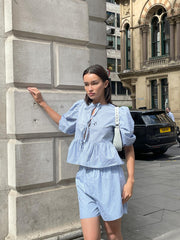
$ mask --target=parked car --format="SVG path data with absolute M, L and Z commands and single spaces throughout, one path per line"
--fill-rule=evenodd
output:
M 176 128 L 176 124 L 169 118 L 165 112 L 166 111 L 158 110 L 144 110 L 140 109 L 142 110 L 131 110 L 131 113 L 133 120 L 134 118 L 135 126 L 134 132 L 136 136 L 136 140 L 134 144 L 134 146 L 135 152 L 142 153 L 148 152 L 152 152 L 156 154 L 162 154 L 166 152 L 168 148 L 175 144 L 176 144 L 177 135 Z
M 179 148 L 180 146 L 180 129 L 178 125 L 177 128 L 177 141 L 179 144 Z

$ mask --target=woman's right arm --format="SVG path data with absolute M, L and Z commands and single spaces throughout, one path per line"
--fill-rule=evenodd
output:
M 60 115 L 51 108 L 44 100 L 42 96 L 40 91 L 36 88 L 28 87 L 28 91 L 29 91 L 36 102 L 37 103 L 43 108 L 53 121 L 57 124 L 59 124 L 60 118 L 61 120 L 61 115 Z

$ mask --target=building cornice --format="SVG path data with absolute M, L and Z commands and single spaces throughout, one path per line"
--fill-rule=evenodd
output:
M 179 71 L 180 69 L 180 64 L 175 64 L 177 65 L 174 65 L 163 67 L 162 66 L 160 67 L 148 69 L 137 70 L 133 71 L 124 72 L 120 72 L 118 75 L 120 79 L 122 79 L 127 78 L 127 79 L 131 78 L 135 78 L 141 76 L 153 74 L 165 73 L 166 72 Z

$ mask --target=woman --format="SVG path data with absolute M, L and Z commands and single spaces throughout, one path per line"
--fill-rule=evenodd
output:
M 113 240 L 122 240 L 121 229 L 121 219 L 124 213 L 127 213 L 127 202 L 132 195 L 134 180 L 134 156 L 133 143 L 136 137 L 133 135 L 134 125 L 128 107 L 123 107 L 119 108 L 119 114 L 121 134 L 127 162 L 127 167 L 128 177 L 126 183 L 121 165 L 124 163 L 112 143 L 114 134 L 115 120 L 115 107 L 111 102 L 111 93 L 110 82 L 107 73 L 103 67 L 99 65 L 93 65 L 86 69 L 83 74 L 84 85 L 86 93 L 85 100 L 78 101 L 72 106 L 68 112 L 61 116 L 47 105 L 38 89 L 34 88 L 28 88 L 34 99 L 48 114 L 59 126 L 60 131 L 69 134 L 76 134 L 69 148 L 67 162 L 80 165 L 79 170 L 76 176 L 76 184 L 78 195 L 81 224 L 85 240 L 100 240 L 100 215 L 104 221 L 104 225 L 107 233 L 108 239 Z

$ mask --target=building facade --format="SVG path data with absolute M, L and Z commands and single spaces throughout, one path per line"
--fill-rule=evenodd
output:
M 117 4 L 115 0 L 106 0 L 106 11 L 107 17 L 105 22 L 106 22 L 107 44 L 107 69 L 109 70 L 110 74 L 111 81 L 112 87 L 112 97 L 113 103 L 118 105 L 119 106 L 124 105 L 128 106 L 132 106 L 132 103 L 130 95 L 130 91 L 126 88 L 124 88 L 121 81 L 118 76 L 118 75 L 121 70 L 121 51 L 120 30 L 120 9 L 119 4 Z
M 180 0 L 144 0 L 140 1 L 128 0 L 123 1 L 117 1 L 120 5 L 121 27 L 120 26 L 121 36 L 121 72 L 119 76 L 124 86 L 129 88 L 131 91 L 131 96 L 133 100 L 133 107 L 138 108 L 142 107 L 164 109 L 169 106 L 174 114 L 176 123 L 180 126 L 180 103 L 179 99 L 180 89 Z
M 65 113 L 75 101 L 84 98 L 84 90 L 82 76 L 83 70 L 92 64 L 98 63 L 106 67 L 106 26 L 105 22 L 106 16 L 106 2 L 102 0 L 23 0 L 0 0 L 0 104 L 0 226 L 0 240 L 15 240 L 48 239 L 52 240 L 74 238 L 81 235 L 78 208 L 78 203 L 74 179 L 78 167 L 66 163 L 67 151 L 72 138 L 59 132 L 58 128 L 34 101 L 27 89 L 28 85 L 40 88 L 44 98 L 50 106 L 60 114 Z

